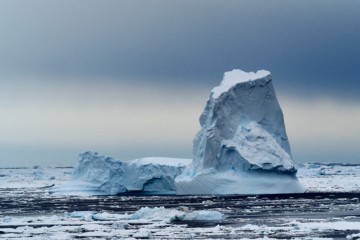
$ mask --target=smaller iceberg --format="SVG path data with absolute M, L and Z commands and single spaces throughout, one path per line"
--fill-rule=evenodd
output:
M 138 159 L 127 161 L 122 161 L 93 152 L 84 152 L 79 155 L 79 161 L 73 172 L 72 179 L 68 184 L 61 186 L 53 187 L 50 193 L 70 195 L 112 195 L 129 193 L 153 194 L 159 195 L 176 194 L 174 180 L 192 160 L 190 159 L 169 158 L 151 157 Z

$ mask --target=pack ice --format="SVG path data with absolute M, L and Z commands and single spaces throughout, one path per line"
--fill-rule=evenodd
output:
M 222 82 L 212 90 L 203 113 L 200 117 L 201 129 L 194 139 L 193 148 L 194 159 L 191 165 L 180 175 L 175 180 L 176 194 L 257 194 L 280 193 L 297 193 L 305 190 L 296 178 L 297 169 L 291 155 L 290 147 L 285 129 L 283 115 L 274 91 L 270 72 L 263 70 L 248 73 L 240 70 L 235 70 L 225 73 Z

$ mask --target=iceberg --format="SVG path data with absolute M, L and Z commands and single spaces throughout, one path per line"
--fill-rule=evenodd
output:
M 69 184 L 62 186 L 52 188 L 51 192 L 56 194 L 77 195 L 81 194 L 88 195 L 112 195 L 129 193 L 136 194 L 154 194 L 158 195 L 165 194 L 176 194 L 174 180 L 191 161 L 191 159 L 151 157 L 125 161 L 118 160 L 111 157 L 105 156 L 95 152 L 88 151 L 80 154 L 78 163 L 73 172 L 72 179 Z
M 248 73 L 240 70 L 235 70 L 225 73 L 222 81 L 219 86 L 213 88 L 204 110 L 200 117 L 201 129 L 195 137 L 193 145 L 194 160 L 175 180 L 176 194 L 261 194 L 284 193 L 299 193 L 305 191 L 304 187 L 300 184 L 296 177 L 297 168 L 293 162 L 289 143 L 285 128 L 283 114 L 275 94 L 270 72 L 263 70 Z
M 248 73 L 240 70 L 235 70 L 225 73 L 220 85 L 212 89 L 204 110 L 200 117 L 201 130 L 196 135 L 193 142 L 193 159 L 163 158 L 144 158 L 127 161 L 122 161 L 92 152 L 87 152 L 80 154 L 78 165 L 74 169 L 72 182 L 66 186 L 54 187 L 51 191 L 55 193 L 74 194 L 112 195 L 129 193 L 134 194 L 173 194 L 186 195 L 209 194 L 241 194 L 245 195 L 254 194 L 295 193 L 305 192 L 305 188 L 300 184 L 296 176 L 297 168 L 292 159 L 289 141 L 286 133 L 283 115 L 275 93 L 270 72 L 263 70 Z

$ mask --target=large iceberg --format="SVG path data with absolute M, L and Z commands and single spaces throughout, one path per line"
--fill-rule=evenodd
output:
M 282 193 L 297 193 L 305 190 L 295 177 L 297 169 L 291 155 L 290 147 L 285 129 L 283 115 L 274 91 L 270 72 L 263 70 L 248 73 L 240 70 L 235 70 L 225 73 L 222 82 L 212 90 L 204 111 L 200 117 L 201 128 L 194 140 L 193 150 L 194 158 L 192 164 L 180 175 L 175 180 L 176 194 L 259 194 Z
M 73 180 L 69 185 L 53 188 L 52 192 L 70 194 L 123 194 L 127 193 L 148 194 L 252 194 L 295 193 L 306 191 L 296 178 L 297 169 L 291 155 L 290 147 L 285 129 L 283 115 L 274 91 L 270 72 L 264 70 L 249 73 L 237 70 L 225 73 L 222 82 L 212 90 L 204 111 L 200 117 L 201 129 L 194 139 L 193 152 L 193 159 L 157 158 L 145 158 L 128 161 L 122 161 L 91 152 L 86 152 L 80 155 L 79 162 L 73 173 Z
M 176 194 L 174 180 L 192 160 L 187 159 L 152 157 L 138 159 L 127 161 L 123 161 L 119 160 L 93 152 L 84 152 L 79 155 L 79 161 L 74 169 L 71 182 L 65 185 L 52 188 L 50 192 L 59 194 L 76 195 L 80 194 L 91 195 L 112 195 L 129 193 L 136 194 Z

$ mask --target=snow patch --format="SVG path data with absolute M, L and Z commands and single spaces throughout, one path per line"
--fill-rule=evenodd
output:
M 227 72 L 224 73 L 224 75 L 223 79 L 220 84 L 220 85 L 212 89 L 211 94 L 212 98 L 217 98 L 223 93 L 227 92 L 232 87 L 239 83 L 252 81 L 255 80 L 264 78 L 269 77 L 271 73 L 269 71 L 263 70 L 258 70 L 256 73 L 252 72 L 246 72 L 238 69 L 234 69 L 234 70 Z

